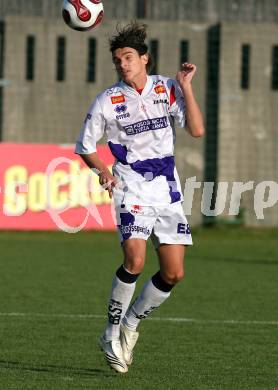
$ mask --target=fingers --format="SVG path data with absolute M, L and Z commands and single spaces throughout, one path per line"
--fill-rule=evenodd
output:
M 189 68 L 193 69 L 196 68 L 196 65 L 192 64 L 193 63 L 184 62 L 186 63 L 182 63 L 182 68 Z
M 189 63 L 183 63 L 182 65 L 181 72 L 191 73 L 195 73 L 197 68 L 196 69 L 196 65 Z
M 113 181 L 109 181 L 105 186 L 106 187 L 104 187 L 106 191 L 107 189 L 109 196 L 109 198 L 112 199 L 113 193 L 113 188 L 114 188 L 116 184 L 115 185 L 115 181 L 111 182 Z
M 109 197 L 111 200 L 113 193 L 113 187 L 115 187 L 115 184 L 110 181 L 102 185 L 103 189 L 106 189 L 104 190 L 108 191 Z
M 106 189 L 108 190 L 109 198 L 112 199 L 113 193 L 112 189 L 113 188 L 109 187 Z
M 108 184 L 109 183 L 109 179 L 106 177 L 102 177 L 99 179 L 100 185 L 104 186 Z
M 111 184 L 112 182 L 114 187 L 117 183 L 117 182 L 116 178 L 112 175 L 99 175 L 99 183 L 102 185 Z
M 100 185 L 106 190 L 107 190 L 110 198 L 111 199 L 113 195 L 113 189 L 116 185 L 117 184 L 117 180 L 111 174 L 111 177 L 109 177 L 105 175 L 100 175 L 99 180 Z

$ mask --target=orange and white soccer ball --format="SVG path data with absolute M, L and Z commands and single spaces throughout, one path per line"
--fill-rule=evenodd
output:
M 82 31 L 86 31 L 94 28 L 101 23 L 103 18 L 104 12 L 103 4 L 101 0 L 64 0 L 62 6 L 62 15 L 65 22 L 68 26 L 75 30 Z

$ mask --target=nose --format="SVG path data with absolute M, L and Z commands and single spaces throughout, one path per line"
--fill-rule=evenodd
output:
M 120 69 L 123 70 L 126 68 L 126 61 L 123 59 L 122 59 L 119 64 Z

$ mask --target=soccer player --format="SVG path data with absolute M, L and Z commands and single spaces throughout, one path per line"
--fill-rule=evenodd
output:
M 110 47 L 113 61 L 121 80 L 98 95 L 91 106 L 76 145 L 76 153 L 80 155 L 89 167 L 98 170 L 100 185 L 105 185 L 110 195 L 114 200 L 118 230 L 124 254 L 123 263 L 116 272 L 113 280 L 108 309 L 108 321 L 100 340 L 100 345 L 105 354 L 108 363 L 116 372 L 126 373 L 133 359 L 133 350 L 139 335 L 137 328 L 141 320 L 147 317 L 169 297 L 173 288 L 183 277 L 183 265 L 185 253 L 185 246 L 192 244 L 190 229 L 183 212 L 181 187 L 174 160 L 175 125 L 181 128 L 186 127 L 192 137 L 201 137 L 205 132 L 201 113 L 194 96 L 191 81 L 196 72 L 196 66 L 185 62 L 178 73 L 175 80 L 159 75 L 148 75 L 151 65 L 151 60 L 146 43 L 146 25 L 133 22 L 118 30 L 110 40 Z M 146 240 L 151 237 L 157 252 L 160 268 L 145 284 L 136 300 L 130 305 L 138 278 L 144 266 L 146 250 Z M 96 149 L 96 144 L 104 134 L 115 160 L 112 174 L 99 158 Z

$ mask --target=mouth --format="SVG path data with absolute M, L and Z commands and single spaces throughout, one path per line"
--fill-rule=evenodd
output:
M 131 72 L 128 70 L 124 71 L 121 71 L 121 74 L 125 76 L 129 74 Z

